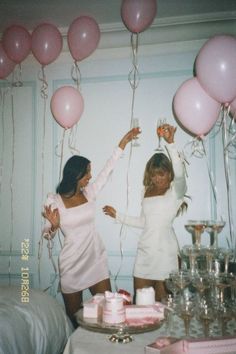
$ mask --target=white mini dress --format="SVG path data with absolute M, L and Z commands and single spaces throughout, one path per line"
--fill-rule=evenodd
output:
M 178 261 L 179 247 L 176 235 L 173 227 L 173 223 L 179 209 L 184 200 L 184 196 L 187 188 L 186 185 L 184 165 L 174 145 L 169 143 L 166 147 L 172 162 L 175 176 L 170 187 L 164 195 L 148 197 L 142 198 L 142 207 L 140 217 L 134 217 L 119 213 L 116 214 L 116 220 L 127 225 L 144 229 L 142 230 L 138 243 L 133 275 L 139 278 L 154 280 L 163 280 L 168 278 L 170 272 L 178 269 Z

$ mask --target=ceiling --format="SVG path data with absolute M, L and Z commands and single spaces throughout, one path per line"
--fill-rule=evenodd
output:
M 43 22 L 48 22 L 53 24 L 60 29 L 66 29 L 75 18 L 82 15 L 92 16 L 100 26 L 111 24 L 123 24 L 120 15 L 120 11 L 122 0 L 0 0 L 0 34 L 4 29 L 13 24 L 19 24 L 25 27 L 30 31 L 34 29 L 39 24 Z M 182 17 L 199 15 L 199 17 L 206 15 L 224 12 L 231 13 L 235 13 L 236 9 L 236 0 L 157 0 L 157 13 L 155 21 L 158 23 L 158 19 Z

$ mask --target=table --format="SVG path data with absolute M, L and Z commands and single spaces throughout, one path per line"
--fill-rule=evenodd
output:
M 168 335 L 168 330 L 165 322 L 159 329 L 152 331 L 139 334 L 133 334 L 132 336 L 134 340 L 131 342 L 126 344 L 110 342 L 108 338 L 110 334 L 94 332 L 81 327 L 77 328 L 69 338 L 63 354 L 103 354 L 107 353 L 112 354 L 120 354 L 121 350 L 125 354 L 144 354 L 144 347 L 149 344 L 155 341 L 157 337 Z M 174 316 L 170 335 L 179 338 L 184 337 L 184 330 L 182 322 L 177 316 Z M 197 321 L 193 318 L 191 325 L 190 335 L 193 337 L 198 338 L 203 336 L 202 328 Z M 230 335 L 235 335 L 235 320 L 234 323 L 229 323 L 227 334 Z M 220 332 L 216 334 L 220 336 Z
M 157 337 L 165 332 L 161 328 L 157 330 L 140 334 L 132 334 L 133 341 L 127 344 L 115 343 L 110 342 L 108 338 L 109 334 L 94 332 L 87 330 L 83 328 L 79 327 L 75 331 L 69 338 L 63 354 L 107 354 L 105 353 L 114 354 L 120 354 L 122 349 L 124 354 L 144 354 L 144 347 L 148 344 L 152 343 Z

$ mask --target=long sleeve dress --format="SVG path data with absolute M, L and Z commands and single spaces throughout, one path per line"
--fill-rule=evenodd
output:
M 59 256 L 59 261 L 60 285 L 63 293 L 72 293 L 86 289 L 95 284 L 105 279 L 109 278 L 109 274 L 106 250 L 102 241 L 95 227 L 95 219 L 96 207 L 95 203 L 97 195 L 107 181 L 110 174 L 114 168 L 117 160 L 119 159 L 123 151 L 121 148 L 117 147 L 103 169 L 99 174 L 94 182 L 89 184 L 85 187 L 84 192 L 87 202 L 83 204 L 74 207 L 66 208 L 60 195 L 49 193 L 45 205 L 52 205 L 52 208 L 58 208 L 60 216 L 60 228 L 64 236 L 64 243 Z M 46 219 L 45 227 L 43 231 L 43 235 L 47 234 L 51 224 Z
M 127 225 L 143 229 L 139 239 L 138 243 L 133 275 L 138 278 L 154 280 L 163 280 L 168 278 L 170 272 L 178 269 L 178 259 L 179 247 L 176 235 L 173 227 L 173 223 L 178 210 L 183 202 L 187 187 L 186 186 L 185 173 L 184 166 L 174 145 L 169 143 L 166 147 L 172 162 L 174 171 L 174 179 L 171 183 L 170 187 L 164 195 L 148 197 L 144 197 L 142 201 L 142 207 L 140 217 L 134 217 L 116 212 L 116 219 L 117 221 Z

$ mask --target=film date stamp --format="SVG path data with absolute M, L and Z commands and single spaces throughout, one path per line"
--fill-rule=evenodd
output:
M 30 287 L 29 276 L 29 268 L 26 264 L 24 267 L 22 265 L 21 270 L 21 302 L 26 303 L 30 302 L 29 301 L 29 291 Z M 29 239 L 24 239 L 21 243 L 21 260 L 26 263 L 29 259 Z

